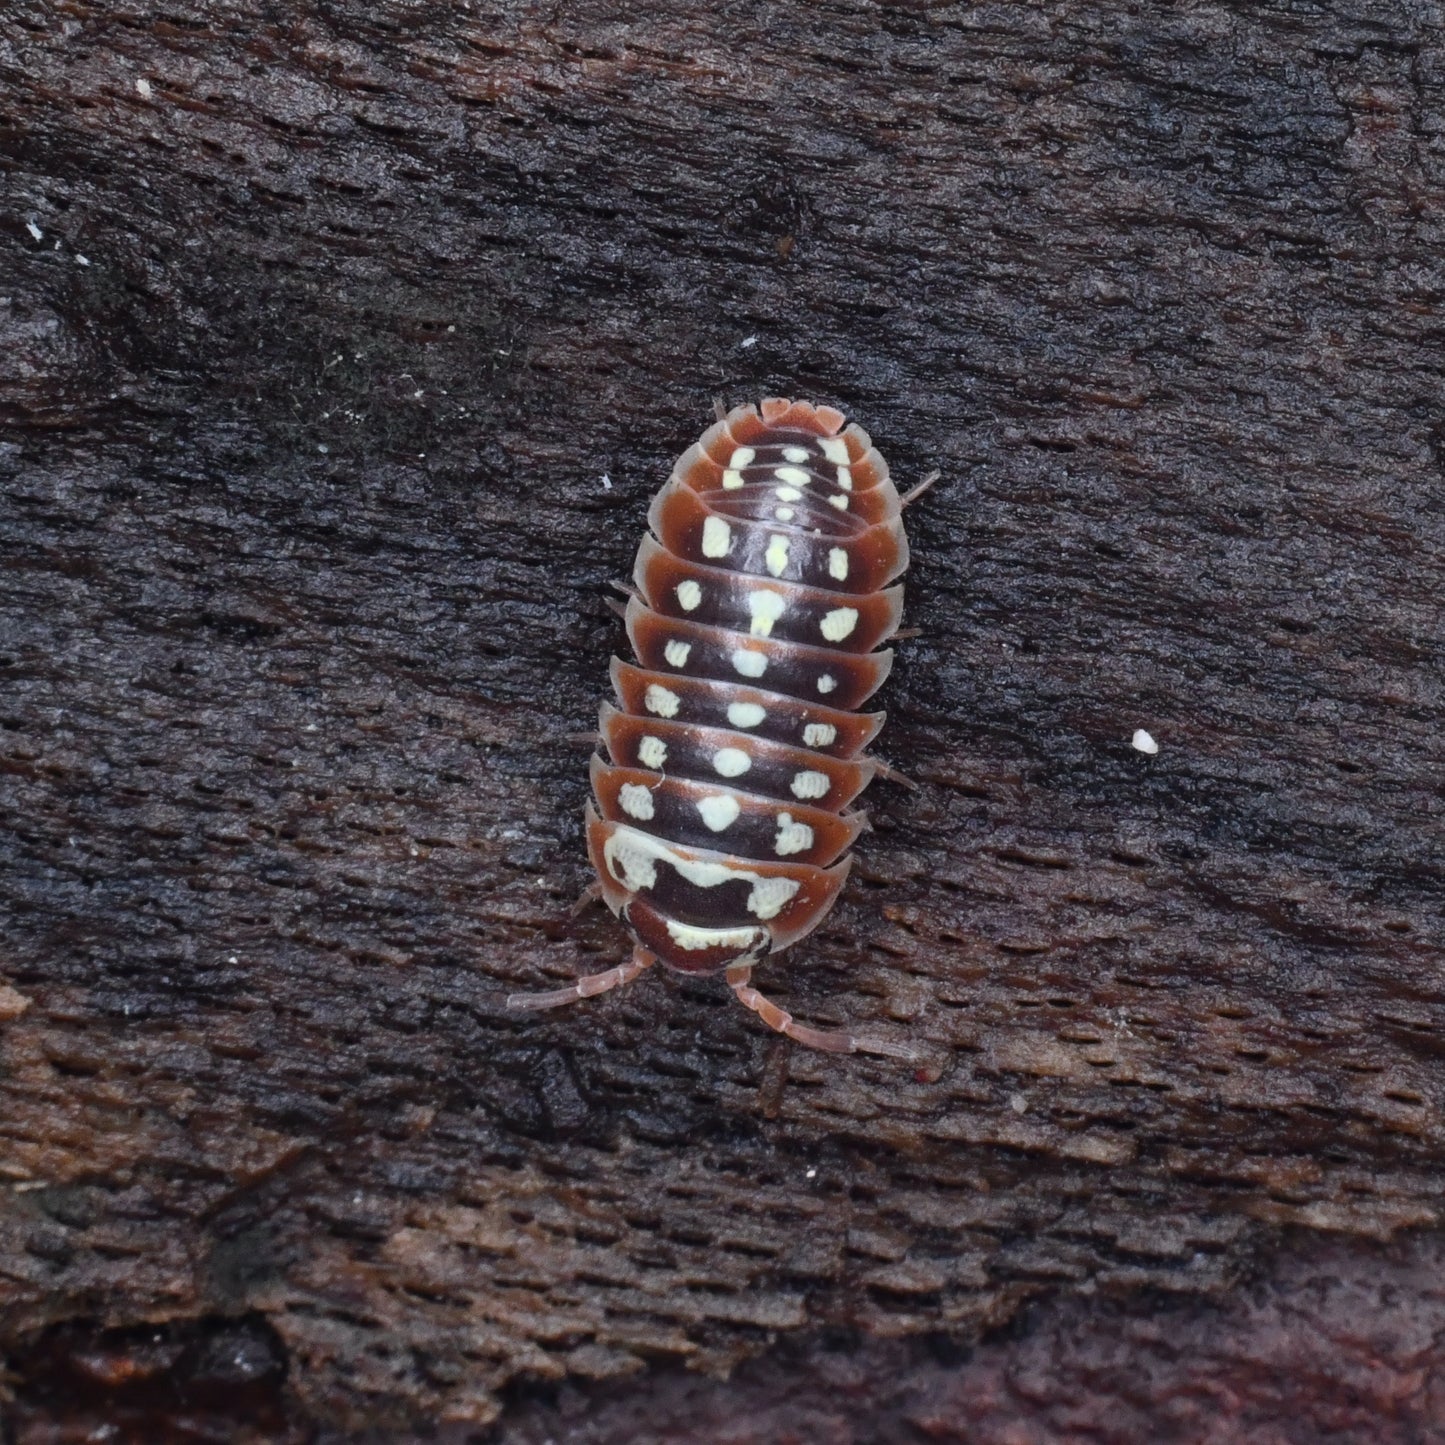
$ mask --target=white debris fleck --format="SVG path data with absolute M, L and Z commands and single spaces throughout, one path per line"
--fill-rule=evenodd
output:
M 806 1170 L 805 1177 L 808 1179 L 812 1179 L 816 1177 L 818 1172 L 816 1167 L 811 1167 Z
M 1147 755 L 1156 755 L 1159 751 L 1159 744 L 1147 730 L 1139 729 L 1133 733 L 1131 744 L 1134 749 Z
M 75 257 L 76 262 L 83 267 L 88 267 L 91 265 L 89 258 L 81 254 L 77 253 Z
M 757 344 L 759 337 L 754 334 L 743 339 L 740 344 L 740 349 L 749 349 Z
M 612 488 L 612 482 L 609 474 L 603 473 L 600 479 L 604 491 L 610 491 Z
M 138 77 L 135 81 L 135 89 L 143 99 L 150 99 L 153 94 L 153 89 L 149 81 L 143 77 Z
M 37 242 L 43 239 L 43 230 L 32 220 L 26 221 L 26 227 L 33 239 Z
M 1026 1112 L 1029 1106 L 1026 1097 L 1022 1094 L 1016 1093 L 1011 1095 L 1008 1102 L 1011 1109 L 1018 1114 L 1022 1114 Z

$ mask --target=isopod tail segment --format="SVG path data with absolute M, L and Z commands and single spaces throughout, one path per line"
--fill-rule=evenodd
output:
M 775 1031 L 813 1049 L 914 1059 L 915 1049 L 859 1033 L 812 1029 L 763 996 L 751 983 L 752 969 L 814 932 L 843 889 L 855 840 L 867 830 L 867 816 L 853 804 L 874 776 L 899 777 L 865 753 L 884 717 L 860 711 L 888 676 L 902 612 L 901 577 L 910 561 L 901 512 L 933 479 L 901 499 L 869 435 L 831 407 L 772 398 L 724 412 L 682 456 L 652 503 L 633 573 L 614 608 L 623 616 L 636 662 L 612 662 L 616 702 L 601 709 L 585 833 L 602 900 L 631 933 L 636 948 L 628 962 L 549 993 L 511 996 L 510 1007 L 546 1010 L 625 985 L 656 962 L 679 974 L 722 975 L 741 1003 Z

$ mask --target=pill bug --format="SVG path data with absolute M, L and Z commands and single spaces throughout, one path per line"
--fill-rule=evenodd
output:
M 751 986 L 751 969 L 812 933 L 835 903 L 851 866 L 850 848 L 868 820 L 849 806 L 885 766 L 865 754 L 885 715 L 858 711 L 891 671 L 892 652 L 873 650 L 898 631 L 908 548 L 900 511 L 932 478 L 901 499 L 867 433 L 831 407 L 769 398 L 726 413 L 683 455 L 651 505 L 624 616 L 636 663 L 611 660 L 616 703 L 602 703 L 598 732 L 607 756 L 593 755 L 585 835 L 598 882 L 589 891 L 624 921 L 636 942 L 630 961 L 553 992 L 511 995 L 509 1007 L 544 1010 L 628 983 L 656 961 L 684 974 L 722 973 L 739 999 L 774 1029 L 816 1049 L 915 1057 L 907 1045 L 802 1025 Z

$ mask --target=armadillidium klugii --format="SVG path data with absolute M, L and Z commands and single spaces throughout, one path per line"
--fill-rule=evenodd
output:
M 629 982 L 656 961 L 688 975 L 722 972 L 740 1000 L 773 1028 L 813 1048 L 915 1056 L 908 1046 L 845 1032 L 810 1029 L 761 996 L 749 983 L 752 968 L 815 930 L 840 895 L 866 815 L 848 808 L 883 766 L 864 754 L 884 716 L 857 712 L 889 675 L 893 652 L 873 650 L 898 630 L 908 549 L 898 493 L 868 435 L 831 407 L 771 398 L 724 415 L 681 457 L 651 507 L 624 616 L 636 663 L 611 662 L 617 705 L 603 703 L 598 730 L 608 758 L 594 754 L 585 832 L 601 898 L 627 925 L 636 943 L 630 961 L 550 993 L 512 995 L 509 1006 L 536 1009 L 567 1003 Z

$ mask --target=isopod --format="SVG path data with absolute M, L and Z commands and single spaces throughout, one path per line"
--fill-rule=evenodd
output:
M 636 662 L 611 661 L 615 703 L 602 703 L 598 732 L 607 757 L 593 756 L 585 836 L 598 879 L 593 890 L 626 925 L 635 943 L 629 961 L 553 992 L 511 995 L 513 1009 L 547 1009 L 627 984 L 657 961 L 683 974 L 722 973 L 739 1000 L 772 1028 L 814 1049 L 915 1057 L 908 1045 L 802 1025 L 751 986 L 752 969 L 816 930 L 837 900 L 851 866 L 851 848 L 868 819 L 851 806 L 883 765 L 865 754 L 885 715 L 858 711 L 890 674 L 893 652 L 874 650 L 898 631 L 908 550 L 901 509 L 927 482 L 901 500 L 869 435 L 832 407 L 769 398 L 725 414 L 683 455 L 651 505 L 624 619 Z

